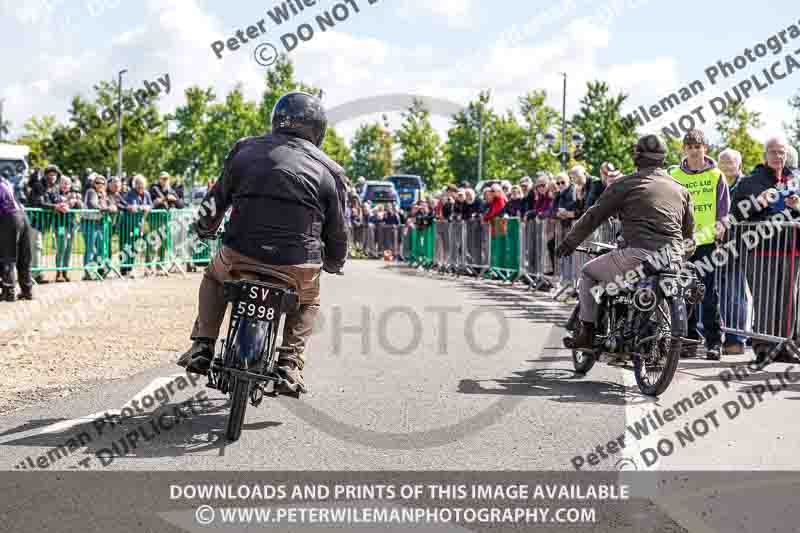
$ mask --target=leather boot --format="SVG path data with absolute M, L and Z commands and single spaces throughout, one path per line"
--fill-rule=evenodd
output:
M 214 355 L 214 351 L 215 339 L 197 338 L 193 343 L 189 350 L 180 356 L 176 364 L 185 368 L 189 372 L 195 373 L 203 375 L 207 375 L 209 369 Z
M 283 381 L 279 382 L 276 388 L 276 393 L 298 397 L 300 393 L 307 393 L 308 389 L 303 378 L 302 370 L 297 359 L 290 357 L 282 358 L 277 361 L 276 370 L 279 376 L 283 377 Z
M 565 337 L 563 340 L 564 346 L 570 349 L 576 349 L 580 348 L 589 349 L 593 348 L 594 336 L 594 331 L 595 327 L 593 323 L 589 322 L 581 322 L 580 331 L 573 337 Z

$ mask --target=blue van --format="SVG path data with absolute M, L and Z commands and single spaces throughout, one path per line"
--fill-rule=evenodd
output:
M 393 183 L 399 196 L 400 206 L 403 209 L 408 209 L 421 198 L 424 191 L 424 185 L 420 176 L 414 175 L 395 175 L 384 178 L 385 180 Z

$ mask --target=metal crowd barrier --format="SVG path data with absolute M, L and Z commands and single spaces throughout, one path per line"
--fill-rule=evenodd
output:
M 520 238 L 520 274 L 523 280 L 527 282 L 530 287 L 537 290 L 549 289 L 553 287 L 554 279 L 554 263 L 553 259 L 554 247 L 550 244 L 554 236 L 554 224 L 552 220 L 540 218 L 534 218 L 523 223 Z
M 174 210 L 125 211 L 112 212 L 96 210 L 74 209 L 64 213 L 45 208 L 25 208 L 31 225 L 32 272 L 36 278 L 48 272 L 84 271 L 87 277 L 100 278 L 112 273 L 122 277 L 137 268 L 165 274 L 177 268 L 183 272 L 182 266 L 208 264 L 221 243 L 201 241 L 188 229 L 195 215 L 192 209 Z
M 435 221 L 434 225 L 426 230 L 406 229 L 407 236 L 402 257 L 411 265 L 434 269 L 441 273 L 463 274 L 512 282 L 521 281 L 538 290 L 548 290 L 557 285 L 556 299 L 569 290 L 569 295 L 575 295 L 580 269 L 592 258 L 579 252 L 561 260 L 555 260 L 555 250 L 570 228 L 562 226 L 561 220 L 536 218 L 526 221 L 514 217 L 496 219 L 489 223 L 483 223 L 478 217 L 465 221 Z M 610 220 L 586 240 L 614 244 L 619 227 L 618 221 Z M 432 248 L 425 250 L 430 243 L 426 238 L 426 232 L 431 232 L 434 240 Z
M 798 317 L 800 313 L 800 299 L 798 295 L 800 279 L 800 224 L 789 222 L 763 222 L 759 223 L 741 223 L 731 227 L 727 242 L 712 255 L 709 260 L 698 265 L 702 269 L 714 269 L 719 297 L 720 311 L 726 336 L 740 341 L 746 337 L 781 345 L 798 338 Z
M 479 218 L 473 218 L 465 222 L 466 242 L 463 266 L 467 272 L 474 275 L 483 276 L 491 267 L 491 230 L 489 225 L 481 222 Z
M 368 257 L 373 259 L 384 258 L 388 251 L 392 258 L 399 258 L 403 253 L 403 233 L 401 225 L 392 225 L 380 223 L 374 224 L 371 223 L 367 224 L 347 225 L 348 240 L 352 248 L 359 250 Z

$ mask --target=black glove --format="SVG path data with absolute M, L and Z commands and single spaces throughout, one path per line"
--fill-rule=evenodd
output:
M 571 255 L 574 251 L 565 241 L 558 246 L 556 250 L 556 257 L 561 258 Z

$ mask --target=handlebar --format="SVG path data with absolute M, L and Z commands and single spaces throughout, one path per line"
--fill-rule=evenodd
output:
M 575 249 L 575 252 L 580 252 L 589 255 L 597 256 L 602 255 L 612 250 L 617 249 L 617 246 L 611 245 L 604 243 L 595 242 L 586 243 L 591 246 L 580 246 Z

